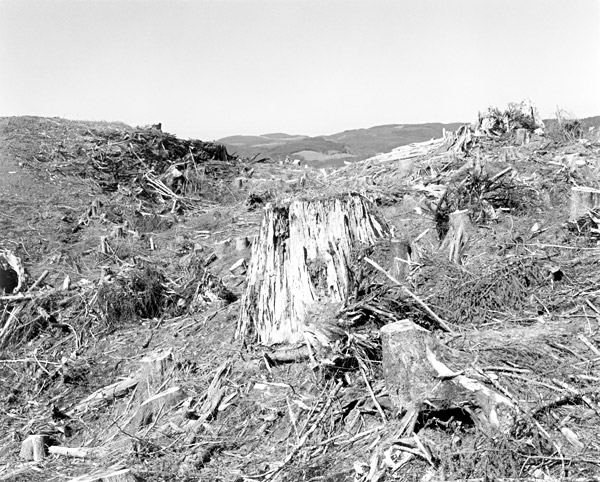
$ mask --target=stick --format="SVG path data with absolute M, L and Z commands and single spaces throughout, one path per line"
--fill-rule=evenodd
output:
M 31 286 L 27 291 L 30 291 L 34 289 L 40 285 L 47 276 L 49 274 L 49 270 L 45 270 Z
M 367 257 L 363 257 L 365 261 L 384 274 L 394 283 L 400 287 L 422 307 L 438 324 L 443 330 L 450 333 L 455 333 L 452 329 L 449 324 L 433 312 L 430 307 L 424 303 L 418 296 L 413 293 L 395 278 L 392 276 L 378 264 L 374 261 Z
M 377 399 L 368 380 L 366 372 L 364 367 L 364 363 L 359 360 L 359 368 L 366 385 L 368 391 L 372 399 L 372 400 L 380 415 L 384 424 L 388 422 L 384 412 Z

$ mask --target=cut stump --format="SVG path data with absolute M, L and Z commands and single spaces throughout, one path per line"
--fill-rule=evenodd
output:
M 459 372 L 454 372 L 441 361 L 448 350 L 428 331 L 408 320 L 404 320 L 381 327 L 383 366 L 386 383 L 390 397 L 398 413 L 403 413 L 414 422 L 417 415 L 425 410 L 438 413 L 450 410 L 459 410 L 467 413 L 475 424 L 488 433 L 500 432 L 505 433 L 513 426 L 516 415 L 516 407 L 508 398 L 487 387 L 482 383 Z
M 569 220 L 575 222 L 579 219 L 587 215 L 591 211 L 597 210 L 600 206 L 600 190 L 588 187 L 571 187 L 570 210 L 570 215 Z
M 20 457 L 26 460 L 38 462 L 44 459 L 47 453 L 49 438 L 47 435 L 31 435 L 22 442 L 20 453 Z
M 315 304 L 343 302 L 347 296 L 351 281 L 349 267 L 351 255 L 356 245 L 373 245 L 378 239 L 390 237 L 390 229 L 371 202 L 356 193 L 342 196 L 312 200 L 299 200 L 284 206 L 267 205 L 257 241 L 253 246 L 251 263 L 248 272 L 248 285 L 243 299 L 235 337 L 250 337 L 266 345 L 281 343 L 296 343 L 302 341 L 307 323 L 307 315 Z
M 457 264 L 461 264 L 461 257 L 467 246 L 473 227 L 469 217 L 468 210 L 457 210 L 449 215 L 449 229 L 440 248 L 443 251 L 448 251 L 448 256 L 449 260 Z

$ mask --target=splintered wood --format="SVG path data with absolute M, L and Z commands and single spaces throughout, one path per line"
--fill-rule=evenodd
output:
M 252 334 L 263 344 L 294 343 L 301 341 L 308 323 L 307 314 L 315 303 L 342 302 L 348 294 L 349 284 L 348 263 L 354 244 L 371 245 L 381 238 L 390 236 L 390 230 L 384 219 L 376 214 L 374 206 L 361 195 L 352 194 L 344 196 L 306 201 L 296 201 L 287 206 L 267 205 L 258 240 L 254 246 L 248 277 L 248 286 L 243 299 L 236 335 L 240 337 Z

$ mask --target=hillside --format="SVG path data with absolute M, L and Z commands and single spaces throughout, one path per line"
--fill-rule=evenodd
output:
M 326 481 L 591 480 L 599 479 L 600 373 L 600 139 L 598 132 L 554 125 L 536 133 L 535 120 L 501 114 L 483 125 L 460 127 L 453 136 L 408 144 L 381 155 L 335 168 L 320 169 L 238 158 L 218 144 L 182 139 L 154 128 L 34 117 L 0 117 L 0 482 Z M 295 300 L 308 293 L 312 300 L 294 334 L 302 343 L 261 344 L 256 332 L 278 326 L 293 310 L 273 294 L 285 286 Z M 372 136 L 417 135 L 409 127 L 382 126 L 314 141 L 366 145 Z M 376 242 L 349 236 L 352 229 L 379 233 Z M 287 139 L 285 134 L 270 134 L 268 140 Z M 347 283 L 343 292 L 335 292 L 337 282 Z M 313 240 L 326 239 L 318 250 Z
M 444 129 L 448 131 L 454 131 L 462 124 L 458 123 L 444 124 L 438 123 L 405 125 L 394 124 L 361 129 L 350 130 L 331 135 L 313 137 L 297 135 L 277 134 L 267 134 L 260 136 L 233 136 L 224 138 L 217 141 L 227 146 L 228 150 L 242 157 L 268 157 L 276 161 L 282 161 L 288 157 L 292 159 L 300 159 L 303 163 L 316 167 L 339 166 L 347 162 L 362 160 L 382 152 L 386 152 L 400 146 L 416 142 L 420 142 L 441 136 Z

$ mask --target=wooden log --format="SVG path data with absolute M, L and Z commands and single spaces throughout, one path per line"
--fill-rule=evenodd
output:
M 447 250 L 449 260 L 457 264 L 461 264 L 461 257 L 467 246 L 473 228 L 468 214 L 468 210 L 458 210 L 450 214 L 449 225 L 449 229 L 439 249 L 443 251 Z
M 31 435 L 22 442 L 20 453 L 20 457 L 26 460 L 32 460 L 36 462 L 43 460 L 47 453 L 49 438 L 47 435 L 41 435 L 37 434 L 35 435 Z
M 242 301 L 235 337 L 247 336 L 266 345 L 278 343 L 295 343 L 303 341 L 308 313 L 313 305 L 331 302 L 343 302 L 348 294 L 350 281 L 348 264 L 356 245 L 371 245 L 381 238 L 390 236 L 390 230 L 384 219 L 378 215 L 372 203 L 356 193 L 343 196 L 305 201 L 297 200 L 288 205 L 276 206 L 270 203 L 266 206 L 258 240 L 254 245 L 248 273 L 248 285 Z
M 56 455 L 60 455 L 77 458 L 85 458 L 90 457 L 92 451 L 88 448 L 72 447 L 56 446 L 52 446 L 48 448 L 48 453 Z
M 137 385 L 139 382 L 139 378 L 127 378 L 102 388 L 94 392 L 74 407 L 66 412 L 71 418 L 75 415 L 86 411 L 92 408 L 96 408 L 101 405 L 109 403 L 111 401 L 124 395 Z
M 409 414 L 414 421 L 417 415 L 426 405 L 429 411 L 456 409 L 467 411 L 475 423 L 489 433 L 499 431 L 506 433 L 514 423 L 516 411 L 514 405 L 509 399 L 485 386 L 480 382 L 448 368 L 442 360 L 449 355 L 447 351 L 430 332 L 418 326 L 409 320 L 404 320 L 381 327 L 383 364 L 384 375 L 391 400 L 398 412 Z M 475 409 L 467 408 L 471 404 Z
M 594 211 L 600 208 L 600 190 L 589 187 L 578 186 L 578 187 L 571 187 L 570 211 L 569 221 L 574 222 L 587 215 L 590 211 Z

